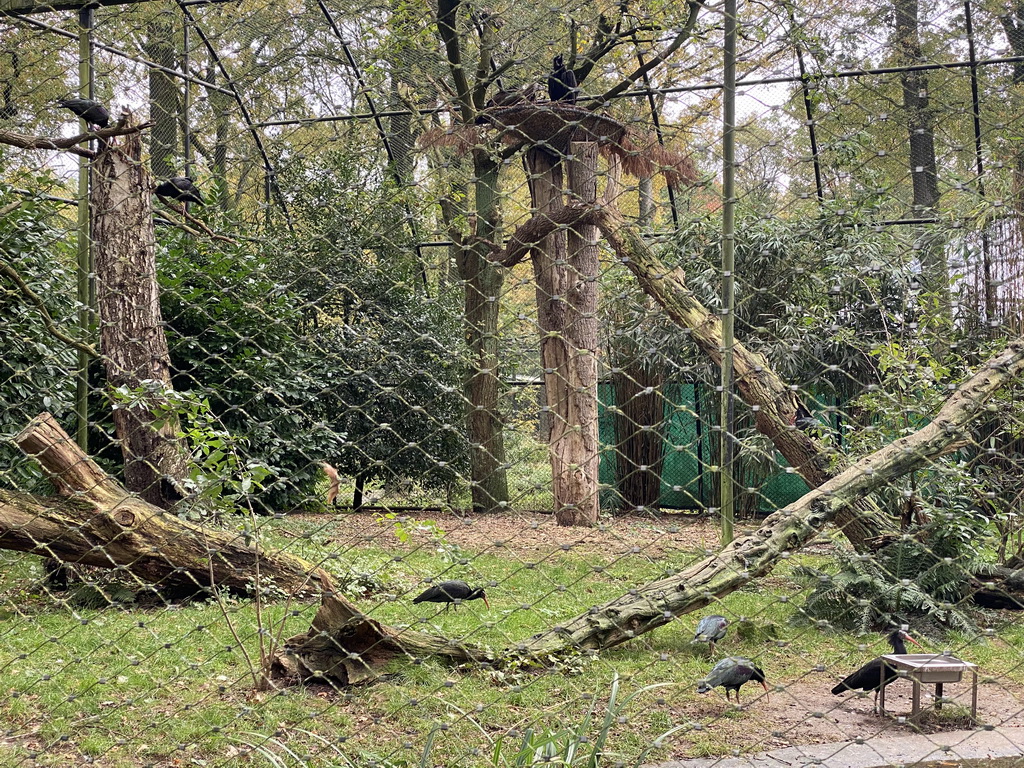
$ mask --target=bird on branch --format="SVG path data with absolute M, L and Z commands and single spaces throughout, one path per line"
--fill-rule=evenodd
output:
M 110 118 L 107 108 L 99 102 L 91 99 L 72 98 L 58 101 L 60 106 L 69 110 L 86 122 L 90 131 L 108 127 Z
M 199 189 L 189 177 L 174 177 L 158 184 L 155 190 L 157 196 L 164 202 L 173 201 L 181 203 L 193 203 L 201 205 L 205 204 Z
M 556 55 L 553 62 L 553 70 L 547 82 L 550 101 L 560 101 L 570 104 L 575 104 L 577 100 L 578 90 L 577 78 L 573 70 L 565 65 L 562 55 Z

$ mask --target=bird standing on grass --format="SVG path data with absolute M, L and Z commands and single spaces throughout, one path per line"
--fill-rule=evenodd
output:
M 702 694 L 708 692 L 715 687 L 725 687 L 727 700 L 729 700 L 729 691 L 733 689 L 736 693 L 736 704 L 740 702 L 739 695 L 740 687 L 751 680 L 759 681 L 767 694 L 768 689 L 764 672 L 748 658 L 738 657 L 727 657 L 716 664 L 708 674 L 698 685 L 697 692 Z
M 851 690 L 875 691 L 874 704 L 874 711 L 878 710 L 878 698 L 880 690 L 891 682 L 897 675 L 897 670 L 884 662 L 881 656 L 869 662 L 848 676 L 831 690 L 832 694 L 839 695 Z M 904 629 L 898 628 L 890 633 L 888 639 L 893 649 L 893 653 L 901 655 L 908 653 L 904 641 L 908 640 L 916 645 L 921 646 Z
M 725 637 L 729 623 L 726 617 L 719 615 L 712 615 L 702 618 L 697 626 L 693 641 L 697 643 L 708 643 L 712 654 L 715 652 L 715 643 Z
M 58 101 L 60 106 L 69 110 L 86 122 L 90 130 L 108 127 L 110 118 L 108 110 L 99 102 L 91 99 L 72 98 Z
M 165 202 L 171 200 L 182 203 L 193 203 L 201 205 L 205 204 L 199 190 L 191 179 L 187 177 L 174 177 L 158 184 L 155 190 L 158 197 Z
M 464 601 L 479 599 L 483 599 L 489 609 L 489 605 L 483 588 L 472 588 L 463 580 L 448 580 L 430 587 L 412 600 L 413 603 L 428 602 L 435 602 L 446 603 L 445 611 L 453 604 L 457 607 Z
M 573 70 L 567 67 L 564 63 L 562 55 L 554 56 L 553 65 L 553 70 L 548 79 L 549 100 L 554 101 L 562 101 L 569 104 L 576 104 L 578 92 L 577 79 Z

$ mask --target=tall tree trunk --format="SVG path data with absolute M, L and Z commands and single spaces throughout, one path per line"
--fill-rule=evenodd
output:
M 616 408 L 615 419 L 616 489 L 623 507 L 628 511 L 647 511 L 657 506 L 660 496 L 662 471 L 664 460 L 664 411 L 663 388 L 665 379 L 661 369 L 636 358 L 634 354 L 631 359 L 616 359 L 612 378 Z
M 465 318 L 467 343 L 470 349 L 471 359 L 465 383 L 468 434 L 470 445 L 472 507 L 477 512 L 498 511 L 509 504 L 503 426 L 500 405 L 498 310 L 504 274 L 487 257 L 500 229 L 499 165 L 483 151 L 474 152 L 476 217 L 476 234 L 469 246 L 459 250 L 458 273 L 465 286 Z
M 546 397 L 551 419 L 549 446 L 556 520 L 561 525 L 595 525 L 599 509 L 598 485 L 597 384 L 597 235 L 594 226 L 582 224 L 568 232 L 555 231 L 532 251 Z M 562 209 L 563 165 L 560 159 L 542 149 L 532 149 L 527 154 L 533 206 L 541 216 Z M 588 174 L 585 162 L 570 167 L 571 186 L 582 202 L 596 201 L 596 174 Z M 590 157 L 596 168 L 596 145 L 573 144 L 573 148 Z
M 150 118 L 153 123 L 150 133 L 150 165 L 153 175 L 160 179 L 181 175 L 178 171 L 178 122 L 181 105 L 181 98 L 174 79 L 164 71 L 151 67 L 148 71 Z M 170 70 L 176 69 L 177 61 L 175 46 L 175 15 L 169 11 L 160 13 L 147 27 L 143 49 L 152 61 Z
M 909 165 L 913 188 L 913 218 L 927 218 L 937 214 L 940 196 L 935 148 L 935 117 L 930 105 L 928 92 L 929 82 L 926 73 L 908 70 L 900 73 L 909 140 Z M 922 285 L 925 290 L 937 297 L 945 319 L 951 321 L 951 299 L 949 287 L 949 273 L 943 240 L 934 231 L 934 227 L 925 225 L 918 230 Z M 895 0 L 895 48 L 899 65 L 914 66 L 924 63 L 920 40 L 918 0 Z
M 155 411 L 163 399 L 163 390 L 172 390 L 169 354 L 160 308 L 156 269 L 152 201 L 153 182 L 142 161 L 142 135 L 134 132 L 100 153 L 94 165 L 92 196 L 94 252 L 101 347 L 109 387 L 148 390 L 141 403 L 113 410 L 116 433 L 124 455 L 126 487 L 154 505 L 166 508 L 178 498 L 175 487 L 185 474 L 185 445 L 177 435 L 179 422 Z

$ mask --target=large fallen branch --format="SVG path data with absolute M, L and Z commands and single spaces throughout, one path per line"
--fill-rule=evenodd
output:
M 769 516 L 755 534 L 736 540 L 717 554 L 701 561 L 671 577 L 653 582 L 537 635 L 516 647 L 517 653 L 535 655 L 566 649 L 604 649 L 626 641 L 726 595 L 770 571 L 781 560 L 794 553 L 850 504 L 941 455 L 950 445 L 969 439 L 968 427 L 984 408 L 987 400 L 1001 388 L 1024 377 L 1024 338 L 1016 339 L 958 388 L 927 426 L 866 457 L 795 502 Z
M 328 678 L 339 684 L 350 684 L 374 676 L 383 661 L 394 656 L 440 655 L 459 661 L 484 658 L 487 653 L 438 637 L 387 627 L 366 616 L 334 589 L 329 574 L 317 565 L 285 552 L 269 552 L 246 542 L 242 535 L 207 528 L 175 517 L 125 490 L 86 456 L 49 413 L 40 414 L 14 439 L 22 450 L 37 461 L 60 494 L 53 499 L 0 489 L 0 548 L 31 553 L 69 563 L 90 565 L 120 571 L 169 593 L 192 593 L 216 587 L 249 594 L 270 584 L 292 596 L 312 595 L 322 589 L 322 604 L 309 632 L 287 641 L 277 660 L 277 672 L 298 678 Z

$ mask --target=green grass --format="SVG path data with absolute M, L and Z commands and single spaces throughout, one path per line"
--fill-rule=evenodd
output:
M 629 766 L 665 731 L 688 721 L 711 724 L 700 730 L 684 729 L 688 755 L 724 754 L 736 747 L 712 726 L 717 722 L 741 723 L 749 715 L 695 694 L 695 684 L 713 664 L 707 651 L 688 644 L 695 618 L 690 616 L 599 655 L 561 656 L 548 668 L 455 668 L 434 658 L 394 661 L 381 683 L 343 690 L 308 685 L 268 692 L 255 691 L 243 647 L 252 658 L 257 652 L 259 633 L 253 601 L 236 599 L 179 605 L 85 607 L 66 595 L 50 596 L 42 587 L 39 559 L 0 551 L 0 766 L 24 766 L 33 754 L 37 765 L 79 764 L 87 758 L 102 766 L 179 765 L 389 766 L 515 764 L 528 728 L 534 743 L 564 743 L 593 710 L 592 737 L 598 732 L 614 679 L 619 679 L 620 701 L 637 694 L 610 722 L 607 749 Z M 454 551 L 426 538 L 398 548 L 371 540 L 335 541 L 323 520 L 267 520 L 263 542 L 327 564 L 339 577 L 358 572 L 369 588 L 358 601 L 375 619 L 499 649 L 699 558 L 703 552 L 672 552 L 655 561 L 641 553 L 589 555 L 559 549 L 517 556 L 493 545 L 483 552 Z M 756 657 L 774 685 L 801 678 L 814 665 L 850 665 L 864 657 L 857 640 L 791 622 L 806 587 L 788 578 L 795 563 L 784 563 L 769 579 L 736 592 L 712 607 L 734 618 L 734 629 L 719 647 L 719 653 Z M 1021 655 L 1006 650 L 1024 645 L 1024 629 L 1010 624 L 983 645 L 953 635 L 943 640 L 955 651 L 969 656 L 995 678 L 1022 682 Z M 488 590 L 491 610 L 478 601 L 444 614 L 434 606 L 409 603 L 428 576 L 497 584 Z M 276 601 L 264 607 L 264 627 L 285 637 L 306 631 L 317 606 Z M 671 750 L 652 750 L 648 760 L 669 758 Z M 801 560 L 821 565 L 821 555 Z

